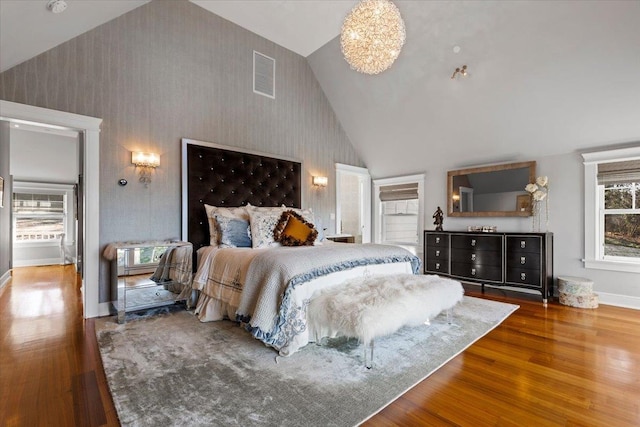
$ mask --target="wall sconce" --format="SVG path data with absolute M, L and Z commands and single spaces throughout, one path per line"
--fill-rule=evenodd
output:
M 321 187 L 326 187 L 328 184 L 328 177 L 322 176 L 313 176 L 312 179 L 312 183 L 314 186 Z
M 145 184 L 145 188 L 151 181 L 151 171 L 160 165 L 160 157 L 157 153 L 152 153 L 132 152 L 132 162 L 139 170 L 139 181 Z
M 468 73 L 467 72 L 467 65 L 464 65 L 460 68 L 456 68 L 451 77 L 451 79 L 453 79 L 457 76 L 455 75 L 460 75 L 466 77 Z

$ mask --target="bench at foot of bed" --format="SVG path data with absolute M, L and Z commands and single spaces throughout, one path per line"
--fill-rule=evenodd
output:
M 426 323 L 443 311 L 447 311 L 449 320 L 450 311 L 463 297 L 464 291 L 461 282 L 433 275 L 394 274 L 351 279 L 341 284 L 318 292 L 312 299 L 308 308 L 308 322 L 316 343 L 320 343 L 323 337 L 347 336 L 357 338 L 365 347 L 365 367 L 371 368 L 373 361 L 374 339 L 391 334 L 405 326 L 416 326 Z M 369 348 L 371 357 L 366 361 Z

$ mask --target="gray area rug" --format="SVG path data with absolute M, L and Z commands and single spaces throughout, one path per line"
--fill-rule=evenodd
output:
M 448 324 L 444 313 L 432 320 L 431 325 L 402 329 L 395 334 L 375 341 L 374 369 L 368 370 L 363 365 L 363 348 L 354 340 L 337 338 L 320 347 L 312 343 L 288 358 L 276 357 L 277 353 L 253 338 L 235 323 L 228 321 L 201 323 L 188 311 L 169 311 L 153 316 L 129 320 L 126 324 L 118 325 L 112 317 L 96 320 L 96 333 L 108 382 L 121 423 L 126 426 L 352 426 L 366 420 L 494 328 L 510 315 L 519 306 L 464 296 L 463 301 L 455 307 L 452 325 Z

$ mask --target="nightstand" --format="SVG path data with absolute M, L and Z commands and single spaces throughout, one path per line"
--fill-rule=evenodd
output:
M 355 243 L 355 238 L 353 235 L 345 234 L 340 234 L 338 235 L 329 235 L 325 236 L 326 239 L 341 243 Z
M 126 313 L 169 305 L 179 301 L 188 301 L 191 295 L 192 265 L 192 246 L 190 242 L 172 241 L 156 241 L 152 242 L 119 242 L 108 245 L 104 252 L 104 256 L 111 261 L 111 283 L 113 306 L 117 314 L 118 323 L 124 323 Z

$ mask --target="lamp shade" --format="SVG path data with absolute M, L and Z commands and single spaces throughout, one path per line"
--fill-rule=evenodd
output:
M 132 152 L 132 163 L 137 166 L 152 167 L 154 168 L 160 166 L 160 157 L 158 154 L 154 153 Z
M 312 184 L 316 186 L 326 187 L 328 183 L 328 178 L 324 176 L 313 176 L 312 179 Z

